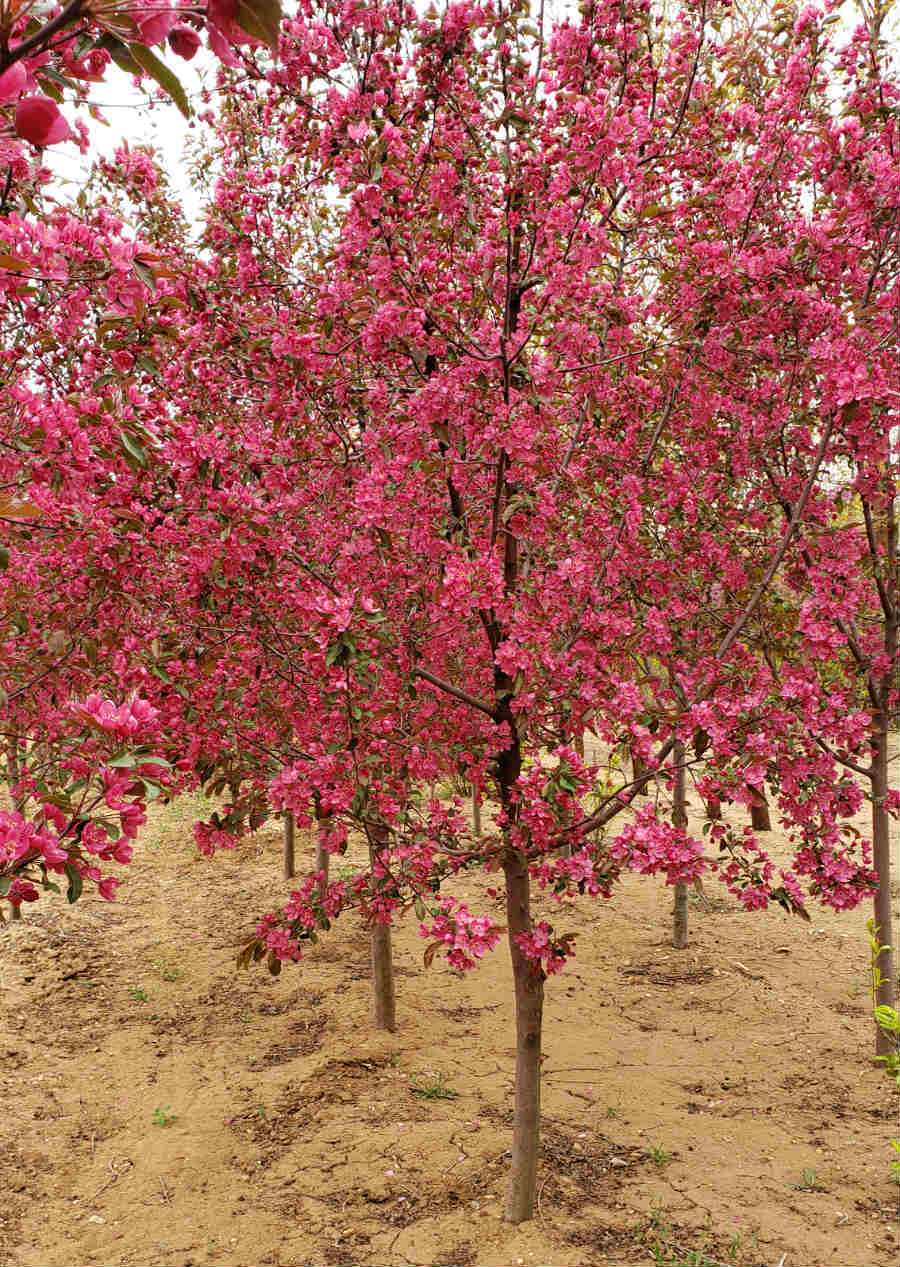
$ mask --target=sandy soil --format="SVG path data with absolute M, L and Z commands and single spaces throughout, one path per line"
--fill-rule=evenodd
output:
M 680 952 L 670 946 L 671 894 L 660 881 L 628 876 L 611 902 L 572 904 L 552 922 L 578 933 L 577 957 L 563 975 L 548 982 L 545 1028 L 544 1121 L 537 1218 L 515 1229 L 501 1220 L 509 1138 L 513 1047 L 511 979 L 505 946 L 463 980 L 439 960 L 427 971 L 412 921 L 395 932 L 399 1031 L 380 1035 L 370 1025 L 367 935 L 351 912 L 303 961 L 274 980 L 262 970 L 235 971 L 235 949 L 257 916 L 281 898 L 279 826 L 273 824 L 235 854 L 198 860 L 189 829 L 198 807 L 185 800 L 155 810 L 117 903 L 45 901 L 0 933 L 0 1180 L 1 1267 L 225 1264 L 627 1265 L 656 1263 L 876 1267 L 897 1262 L 897 1189 L 887 1170 L 897 1105 L 891 1083 L 874 1063 L 867 975 L 866 909 L 841 916 L 815 911 L 810 925 L 776 911 L 746 915 L 707 880 L 712 910 L 691 903 L 691 946 Z M 476 907 L 489 905 L 487 877 L 471 877 L 457 887 Z

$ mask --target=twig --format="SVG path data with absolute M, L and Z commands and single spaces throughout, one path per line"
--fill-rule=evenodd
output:
M 89 1203 L 93 1203 L 99 1195 L 100 1195 L 116 1182 L 119 1177 L 124 1174 L 133 1167 L 133 1162 L 127 1158 L 123 1158 L 118 1164 L 115 1160 L 111 1160 L 108 1167 L 112 1174 L 110 1178 L 88 1199 Z

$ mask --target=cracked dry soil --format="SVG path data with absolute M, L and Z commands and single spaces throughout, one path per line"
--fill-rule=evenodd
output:
M 0 1117 L 0 1267 L 300 1264 L 616 1267 L 668 1262 L 805 1267 L 886 1267 L 897 1260 L 897 1188 L 887 1171 L 897 1102 L 891 1083 L 872 1062 L 864 910 L 838 916 L 814 910 L 811 926 L 775 911 L 745 915 L 709 880 L 710 905 L 691 908 L 691 945 L 683 952 L 669 946 L 671 894 L 660 881 L 627 876 L 612 901 L 569 905 L 550 914 L 557 928 L 577 932 L 577 958 L 546 986 L 543 1128 L 537 1217 L 516 1229 L 501 1220 L 511 1116 L 513 1029 L 509 959 L 503 946 L 463 980 L 439 960 L 427 971 L 413 921 L 395 929 L 399 1029 L 391 1036 L 370 1028 L 367 935 L 352 912 L 280 978 L 234 969 L 236 947 L 258 916 L 284 896 L 277 823 L 237 850 L 209 861 L 196 858 L 189 824 L 209 807 L 184 800 L 154 810 L 114 906 L 88 897 L 71 909 L 54 897 L 0 932 L 0 1041 L 3 1113 Z M 489 876 L 469 876 L 455 886 L 477 909 L 490 909 Z M 415 1093 L 436 1086 L 456 1093 L 448 1099 Z M 781 861 L 786 842 L 772 833 L 772 855 Z M 362 845 L 352 845 L 346 862 L 363 861 Z

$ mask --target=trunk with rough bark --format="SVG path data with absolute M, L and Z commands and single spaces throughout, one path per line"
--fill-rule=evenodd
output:
M 718 797 L 710 796 L 706 800 L 706 817 L 708 821 L 716 821 L 720 820 L 722 816 L 721 809 L 721 803 Z
M 685 747 L 680 741 L 675 743 L 673 753 L 674 777 L 672 823 L 675 828 L 685 828 L 688 823 L 685 766 Z M 675 885 L 674 898 L 672 942 L 674 948 L 682 949 L 688 946 L 688 885 L 680 882 Z
M 372 927 L 371 940 L 371 954 L 375 1028 L 393 1032 L 396 1028 L 395 993 L 392 954 L 391 925 L 377 923 Z M 369 849 L 370 863 L 374 866 L 381 851 L 387 849 L 389 842 L 388 828 L 374 826 L 371 830 L 371 837 Z
M 285 880 L 290 880 L 295 874 L 295 822 L 293 812 L 287 809 L 284 819 L 283 867 Z

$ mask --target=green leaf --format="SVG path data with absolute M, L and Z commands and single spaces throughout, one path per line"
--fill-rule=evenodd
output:
M 107 31 L 97 42 L 95 47 L 108 51 L 115 64 L 126 73 L 135 74 L 141 74 L 141 67 L 132 55 L 128 46 L 116 36 Z
M 273 52 L 277 51 L 282 13 L 280 0 L 239 0 L 235 20 L 236 24 L 248 34 L 258 39 L 269 47 Z
M 81 895 L 83 888 L 83 881 L 80 873 L 73 863 L 66 862 L 64 868 L 68 880 L 67 899 L 70 904 L 74 904 Z
M 427 910 L 424 903 L 420 898 L 416 898 L 414 902 L 414 907 L 417 918 L 423 921 L 427 918 Z
M 140 466 L 144 466 L 147 461 L 147 452 L 131 434 L 123 430 L 120 433 L 120 440 L 123 448 Z
M 153 781 L 142 777 L 141 782 L 143 784 L 148 802 L 158 799 L 162 792 L 162 786 Z
M 116 754 L 106 763 L 109 768 L 133 768 L 137 763 L 136 757 L 130 752 L 123 751 Z
M 135 62 L 162 87 L 182 113 L 186 119 L 190 119 L 192 111 L 183 87 L 175 74 L 147 48 L 140 43 L 130 43 L 129 50 Z

